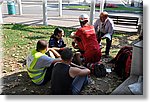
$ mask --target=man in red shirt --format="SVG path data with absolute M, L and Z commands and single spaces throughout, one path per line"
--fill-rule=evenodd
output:
M 74 34 L 72 33 L 70 37 L 75 39 L 76 42 L 80 50 L 81 49 L 83 50 L 82 54 L 78 54 L 78 58 L 79 57 L 82 55 L 85 60 L 85 63 L 94 63 L 100 61 L 101 57 L 101 50 L 98 43 L 95 32 L 94 26 L 88 24 L 88 20 L 89 18 L 87 14 L 83 14 L 79 16 L 79 20 L 81 27 L 78 29 L 77 30 Z

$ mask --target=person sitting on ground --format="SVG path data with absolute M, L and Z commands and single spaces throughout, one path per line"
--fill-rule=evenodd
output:
M 87 14 L 83 14 L 79 16 L 79 20 L 81 27 L 82 28 L 77 29 L 77 31 L 73 33 L 71 33 L 70 37 L 74 39 L 75 39 L 75 41 L 77 44 L 80 50 L 82 50 L 82 53 L 78 53 L 77 58 L 78 61 L 81 66 L 82 64 L 80 58 L 82 55 L 85 61 L 83 62 L 88 63 L 94 63 L 100 61 L 101 57 L 101 50 L 98 43 L 96 36 L 95 29 L 94 31 L 94 26 L 88 24 L 88 22 L 89 18 Z
M 61 28 L 57 28 L 54 30 L 54 34 L 50 37 L 49 44 L 49 48 L 53 48 L 55 50 L 60 54 L 62 51 L 63 50 L 65 50 L 63 49 L 67 46 L 66 45 L 63 40 L 64 32 Z M 50 53 L 51 58 L 53 56 L 51 52 Z
M 54 62 L 55 63 L 61 61 L 61 59 L 60 58 L 56 59 L 51 58 L 46 55 L 45 52 L 49 50 L 50 50 L 54 53 L 56 53 L 52 51 L 54 50 L 49 48 L 48 50 L 48 45 L 47 41 L 43 40 L 39 40 L 37 43 L 36 48 L 36 50 L 33 50 L 28 56 L 26 61 L 27 65 L 27 70 L 28 74 L 32 81 L 34 83 L 38 85 L 43 85 L 47 83 L 51 78 L 51 74 Z
M 99 44 L 101 44 L 101 40 L 102 38 L 106 38 L 106 45 L 105 56 L 108 57 L 109 55 L 111 45 L 112 41 L 112 36 L 114 32 L 114 24 L 112 20 L 108 17 L 108 13 L 106 12 L 101 12 L 99 17 L 101 18 L 97 19 L 95 23 L 94 24 L 95 31 L 97 32 L 97 39 Z
M 89 80 L 88 79 L 88 75 L 90 74 L 90 70 L 84 67 L 76 66 L 75 64 L 76 67 L 71 67 L 70 65 L 74 65 L 74 64 L 71 63 L 71 61 L 73 57 L 73 53 L 72 52 L 69 48 L 67 48 L 63 50 L 61 54 L 62 62 L 59 62 L 55 64 L 53 69 L 52 72 L 51 87 L 53 96 L 54 95 L 61 95 L 74 94 L 76 95 L 80 93 L 81 91 L 82 88 L 83 90 L 84 85 L 88 84 Z

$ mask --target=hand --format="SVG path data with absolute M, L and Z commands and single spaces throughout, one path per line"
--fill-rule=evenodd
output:
M 67 48 L 69 47 L 63 47 L 59 49 L 61 50 L 61 51 L 66 49 Z
M 51 51 L 53 49 L 51 48 L 47 48 L 47 51 Z
M 74 38 L 75 34 L 75 32 L 73 32 L 70 34 L 70 38 Z

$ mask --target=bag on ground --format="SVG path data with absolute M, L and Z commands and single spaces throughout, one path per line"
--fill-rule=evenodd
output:
M 125 80 L 128 76 L 129 78 L 131 66 L 132 56 L 132 47 L 126 46 L 125 46 L 121 48 L 119 52 L 118 52 L 116 56 L 113 60 L 113 61 L 115 65 L 114 70 L 118 76 L 122 78 L 122 80 Z
M 100 78 L 101 77 L 105 77 L 106 75 L 106 70 L 104 65 L 99 63 L 93 63 L 92 65 L 91 63 L 89 67 L 87 67 L 91 70 L 91 74 L 92 74 L 96 77 Z

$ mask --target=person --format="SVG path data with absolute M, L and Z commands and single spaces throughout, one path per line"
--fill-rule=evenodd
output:
M 56 59 L 51 58 L 46 55 L 45 52 L 49 50 L 54 51 L 50 49 L 50 47 L 48 50 L 48 45 L 47 41 L 43 40 L 40 40 L 37 42 L 36 49 L 32 51 L 31 52 L 28 56 L 26 61 L 27 65 L 27 70 L 28 74 L 34 84 L 35 83 L 37 85 L 43 85 L 47 83 L 51 78 L 51 74 L 54 62 L 55 63 L 61 61 L 61 59 L 60 58 Z M 54 53 L 56 52 L 52 52 Z
M 61 62 L 55 64 L 53 69 L 52 72 L 51 86 L 52 94 L 55 95 L 73 95 L 71 94 L 75 95 L 80 94 L 81 91 L 85 85 L 89 83 L 88 76 L 89 73 L 90 75 L 90 70 L 84 67 L 78 66 L 74 64 L 71 63 L 72 57 L 73 59 L 73 54 L 71 50 L 68 48 L 67 48 L 62 51 L 61 56 L 62 62 Z M 73 65 L 72 67 L 70 66 Z
M 95 32 L 94 27 L 94 26 L 88 24 L 89 18 L 87 14 L 83 14 L 79 16 L 79 20 L 81 27 L 79 29 L 78 28 L 76 32 L 71 33 L 70 37 L 74 39 L 75 39 L 75 41 L 77 44 L 80 50 L 82 50 L 82 53 L 78 53 L 77 58 L 78 61 L 81 65 L 81 61 L 79 57 L 83 56 L 85 64 L 88 63 L 94 63 L 100 61 L 101 57 L 101 50 L 98 43 Z
M 62 29 L 57 27 L 54 31 L 54 34 L 50 37 L 49 44 L 49 48 L 53 48 L 55 50 L 60 54 L 62 51 L 66 46 L 66 45 L 63 40 L 64 32 Z
M 105 56 L 108 57 L 109 55 L 111 45 L 112 41 L 112 37 L 114 30 L 114 24 L 112 20 L 108 17 L 108 13 L 106 12 L 101 12 L 99 18 L 100 16 L 99 20 L 98 18 L 94 24 L 95 32 L 96 30 L 97 34 L 98 43 L 101 43 L 101 39 L 104 38 L 106 38 L 106 45 Z

